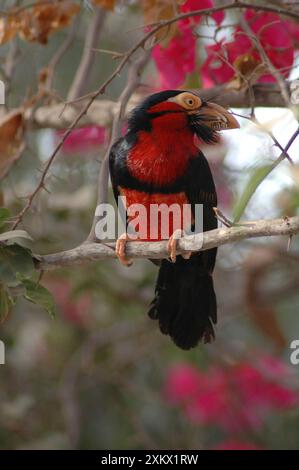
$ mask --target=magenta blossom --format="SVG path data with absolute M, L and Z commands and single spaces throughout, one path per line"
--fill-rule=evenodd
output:
M 212 45 L 206 47 L 207 57 L 201 71 L 204 84 L 207 88 L 214 84 L 225 83 L 233 79 L 236 74 L 235 68 L 243 73 L 240 63 L 246 67 L 245 60 L 253 69 L 264 61 L 260 54 L 256 43 L 243 30 L 239 26 L 234 33 L 232 42 L 223 40 L 216 44 Z M 245 12 L 244 18 L 253 33 L 258 39 L 265 53 L 272 64 L 282 75 L 288 76 L 294 61 L 294 48 L 299 37 L 298 27 L 293 22 L 283 21 L 276 13 L 258 12 L 248 9 Z M 261 73 L 258 81 L 263 82 L 272 82 L 276 79 L 269 73 Z M 248 70 L 248 74 L 254 70 Z
M 180 27 L 178 34 L 172 38 L 167 47 L 163 47 L 160 43 L 153 48 L 152 55 L 159 73 L 160 83 L 160 88 L 177 88 L 183 83 L 187 74 L 194 71 L 196 62 L 195 60 L 196 44 L 196 40 L 191 30 L 188 26 Z
M 246 361 L 222 368 L 218 367 L 210 367 L 205 373 L 188 364 L 177 366 L 170 371 L 166 383 L 165 394 L 170 403 L 182 406 L 186 417 L 193 422 L 205 425 L 215 425 L 227 431 L 235 433 L 245 430 L 252 430 L 259 429 L 264 423 L 266 418 L 272 413 L 278 410 L 294 408 L 298 403 L 299 393 L 288 384 L 282 382 L 290 379 L 290 369 L 279 360 L 267 356 L 263 356 L 253 365 Z
M 168 399 L 173 403 L 177 403 L 186 400 L 186 401 L 190 400 L 190 397 L 195 397 L 199 391 L 201 382 L 204 376 L 196 369 L 192 366 L 187 364 L 181 364 L 174 367 L 169 371 L 167 379 L 166 388 L 165 392 Z
M 215 446 L 213 450 L 262 450 L 261 448 L 250 442 L 246 442 L 237 440 L 230 439 L 221 443 L 216 446 Z
M 214 3 L 210 0 L 187 0 L 180 8 L 180 12 L 183 13 L 191 12 L 193 11 L 207 9 L 214 7 Z M 216 12 L 211 15 L 218 25 L 223 21 L 224 17 L 224 12 L 222 11 L 218 11 L 220 12 Z M 196 16 L 188 18 L 187 18 L 181 21 L 188 24 L 196 24 L 200 22 L 202 18 L 200 17 L 202 16 Z
M 196 25 L 201 21 L 202 17 L 196 16 L 178 21 L 178 32 L 170 41 L 166 47 L 160 44 L 157 45 L 153 48 L 152 55 L 159 73 L 160 88 L 176 88 L 182 85 L 186 79 L 186 75 L 191 73 L 195 70 L 196 64 L 196 39 L 192 31 L 192 25 Z M 183 13 L 214 7 L 212 0 L 187 0 L 180 8 L 180 12 Z M 223 12 L 218 12 L 213 15 L 214 20 L 219 24 L 224 18 Z
M 63 145 L 63 152 L 66 154 L 71 154 L 78 153 L 90 150 L 104 144 L 106 139 L 106 129 L 101 126 L 90 126 L 88 127 L 74 129 L 66 140 Z M 57 140 L 61 138 L 65 131 L 56 131 Z

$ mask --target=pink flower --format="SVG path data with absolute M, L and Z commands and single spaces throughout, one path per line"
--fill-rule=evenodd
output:
M 105 142 L 106 136 L 106 128 L 99 126 L 91 126 L 75 129 L 74 129 L 66 140 L 63 145 L 63 152 L 67 154 L 72 154 L 87 151 L 92 149 L 101 145 Z M 61 138 L 65 131 L 56 131 L 56 139 L 58 140 Z
M 289 75 L 289 69 L 292 65 L 294 60 L 294 43 L 279 15 L 269 12 L 258 12 L 248 9 L 245 13 L 245 18 L 253 32 L 257 35 L 266 53 L 273 65 L 285 75 Z
M 170 41 L 166 48 L 159 44 L 153 48 L 152 55 L 159 73 L 160 85 L 161 88 L 176 88 L 182 85 L 186 78 L 186 75 L 194 71 L 196 66 L 196 39 L 192 32 L 191 26 L 199 23 L 203 19 L 199 16 L 187 18 L 178 22 L 178 32 Z M 185 13 L 197 10 L 214 7 L 212 0 L 187 0 L 180 8 L 180 13 Z M 223 12 L 218 12 L 212 15 L 218 25 L 224 18 Z
M 214 450 L 262 450 L 261 448 L 257 446 L 253 443 L 240 441 L 238 440 L 228 440 L 218 444 L 215 448 L 214 446 Z
M 252 63 L 254 68 L 259 64 L 265 61 L 261 58 L 255 42 L 250 39 L 240 26 L 234 31 L 233 41 L 227 42 L 224 40 L 214 45 L 206 47 L 207 57 L 201 70 L 203 82 L 206 87 L 212 86 L 215 83 L 225 83 L 231 80 L 235 75 L 234 67 L 237 63 L 236 61 L 244 58 Z M 294 41 L 290 34 L 290 28 L 294 25 L 289 25 L 289 30 L 277 14 L 264 12 L 256 12 L 247 8 L 245 15 L 245 19 L 253 32 L 258 38 L 266 54 L 275 68 L 277 68 L 284 76 L 288 76 L 291 67 L 294 61 Z M 274 77 L 267 72 L 260 77 L 258 81 L 275 81 Z
M 230 432 L 238 432 L 244 429 L 254 429 L 259 428 L 262 424 L 262 420 L 260 414 L 256 412 L 257 410 L 252 411 L 248 406 L 241 406 L 240 396 L 236 393 L 232 377 L 231 380 L 227 371 L 216 368 L 211 370 L 209 374 L 205 377 L 205 381 L 201 383 L 200 391 L 194 400 L 188 402 L 185 411 L 190 420 L 194 422 L 199 422 L 205 425 L 217 425 Z
M 180 365 L 171 370 L 168 376 L 165 390 L 167 399 L 173 404 L 178 404 L 182 407 L 187 418 L 193 422 L 205 425 L 215 425 L 227 431 L 235 433 L 245 430 L 259 429 L 264 423 L 268 415 L 277 410 L 293 408 L 298 402 L 298 392 L 281 382 L 290 376 L 289 369 L 280 361 L 266 356 L 256 361 L 257 367 L 245 361 L 225 368 L 211 367 L 204 373 L 189 365 Z
M 285 379 L 290 378 L 290 369 L 287 364 L 283 362 L 275 357 L 268 355 L 264 354 L 264 355 L 258 358 L 257 364 L 259 368 L 264 374 L 266 376 L 275 379 L 278 377 Z
M 213 0 L 186 0 L 184 4 L 180 7 L 180 12 L 183 13 L 212 8 L 214 6 L 214 2 L 211 1 Z M 211 15 L 218 25 L 223 21 L 224 17 L 224 13 L 222 10 Z M 189 24 L 191 23 L 196 24 L 200 22 L 202 17 L 198 16 L 193 17 L 185 19 L 181 21 Z
M 161 88 L 175 88 L 181 85 L 184 81 L 187 74 L 195 70 L 195 55 L 196 41 L 190 28 L 185 26 L 184 28 L 181 28 L 178 34 L 172 38 L 167 47 L 163 47 L 160 43 L 153 48 L 152 55 L 159 73 L 160 83 Z
M 294 46 L 298 48 L 299 46 L 299 24 L 294 22 L 290 20 L 283 20 L 283 24 L 285 27 L 294 44 Z
M 177 365 L 171 369 L 168 375 L 165 393 L 167 398 L 173 403 L 178 403 L 195 395 L 195 393 L 199 391 L 199 387 L 201 382 L 201 376 L 197 369 L 187 364 L 183 364 L 181 365 Z
M 241 53 L 238 44 L 233 42 L 224 44 L 224 40 L 219 43 L 212 45 L 206 47 L 207 57 L 201 69 L 201 74 L 204 86 L 207 88 L 211 87 L 215 84 L 219 84 L 228 82 L 233 78 L 235 73 L 233 69 L 229 64 L 232 64 Z
M 254 406 L 259 407 L 264 410 L 271 409 L 286 409 L 295 405 L 298 400 L 298 395 L 294 390 L 290 389 L 279 383 L 277 381 L 273 376 L 271 377 L 259 370 L 245 363 L 238 365 L 234 374 L 234 380 L 240 394 L 241 398 L 250 403 Z

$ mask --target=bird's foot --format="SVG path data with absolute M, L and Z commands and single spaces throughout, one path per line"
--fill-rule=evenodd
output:
M 118 259 L 121 264 L 128 267 L 131 266 L 133 262 L 132 259 L 127 257 L 125 252 L 126 244 L 129 239 L 128 233 L 124 233 L 117 239 L 115 247 L 115 252 Z
M 176 261 L 177 252 L 177 246 L 178 240 L 186 235 L 184 230 L 178 229 L 174 231 L 174 232 L 169 239 L 169 240 L 167 244 L 167 250 L 170 258 L 173 263 L 177 262 Z M 191 250 L 189 253 L 189 251 L 181 254 L 181 256 L 185 259 L 189 259 L 192 254 Z

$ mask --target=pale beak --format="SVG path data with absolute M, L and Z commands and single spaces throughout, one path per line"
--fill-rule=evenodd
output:
M 220 105 L 210 102 L 204 102 L 200 109 L 195 112 L 194 113 L 193 117 L 196 117 L 196 121 L 197 120 L 206 126 L 216 131 L 239 128 L 240 126 L 238 122 L 232 114 Z

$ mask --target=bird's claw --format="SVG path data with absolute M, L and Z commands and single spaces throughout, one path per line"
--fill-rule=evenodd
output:
M 125 252 L 126 244 L 129 239 L 129 238 L 126 232 L 117 239 L 115 247 L 115 252 L 118 259 L 121 264 L 128 267 L 132 265 L 133 262 L 132 259 L 127 257 Z
M 167 245 L 167 250 L 170 258 L 173 263 L 177 262 L 176 261 L 177 251 L 177 246 L 178 240 L 184 236 L 185 236 L 185 234 L 184 230 L 178 229 L 174 231 L 174 232 L 169 239 Z M 190 251 L 181 254 L 181 256 L 185 259 L 190 259 L 192 252 Z

